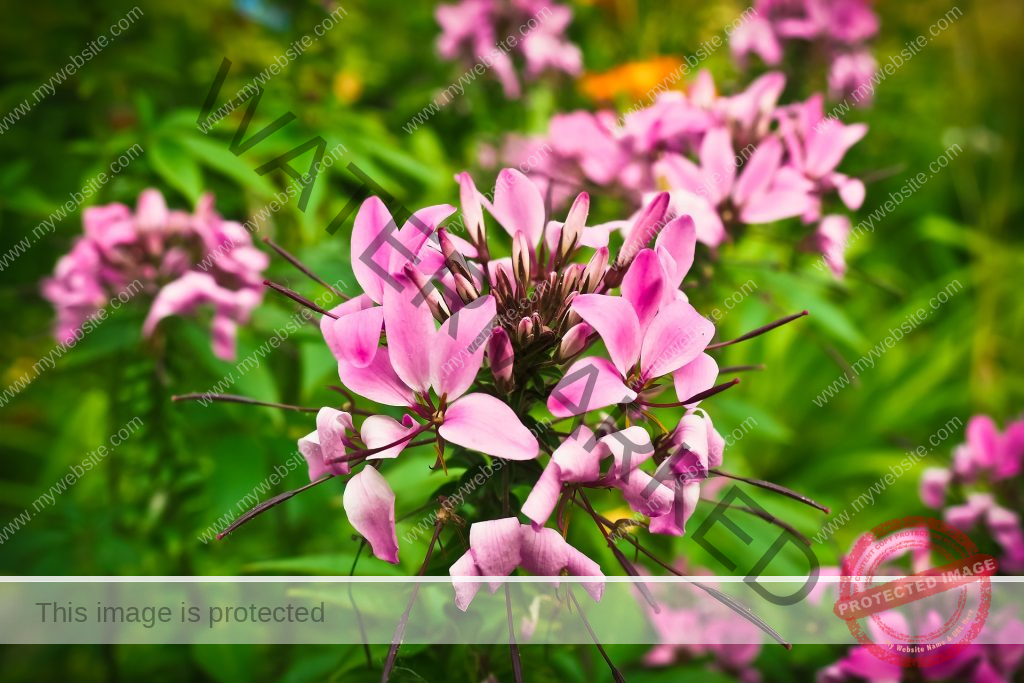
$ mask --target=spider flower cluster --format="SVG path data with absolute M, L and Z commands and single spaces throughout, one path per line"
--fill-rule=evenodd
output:
M 1001 434 L 993 420 L 987 416 L 975 416 L 968 423 L 966 430 L 966 443 L 955 448 L 952 466 L 948 468 L 929 468 L 923 473 L 920 490 L 922 500 L 929 507 L 942 510 L 946 521 L 964 532 L 983 526 L 1004 551 L 999 560 L 1000 568 L 1007 573 L 1024 571 L 1024 537 L 1019 513 L 1010 508 L 1020 506 L 1019 478 L 1024 464 L 1024 420 L 1012 421 Z M 952 488 L 963 502 L 951 506 L 946 499 L 951 496 Z
M 534 80 L 546 72 L 560 72 L 573 76 L 579 75 L 583 66 L 581 50 L 564 36 L 565 31 L 572 19 L 572 10 L 564 5 L 543 0 L 463 0 L 456 4 L 439 6 L 435 16 L 443 31 L 437 43 L 442 58 L 463 61 L 471 68 L 489 68 L 501 84 L 506 97 L 515 99 L 521 96 L 520 78 L 517 72 L 516 59 L 522 60 L 525 79 Z
M 787 81 L 779 71 L 763 75 L 742 92 L 727 97 L 717 93 L 710 73 L 702 71 L 686 92 L 664 91 L 646 108 L 635 109 L 617 118 L 612 111 L 579 111 L 553 116 L 547 136 L 508 139 L 502 155 L 511 162 L 529 161 L 531 179 L 558 204 L 567 201 L 578 188 L 596 186 L 624 196 L 638 207 L 648 203 L 657 191 L 668 191 L 670 216 L 691 215 L 698 240 L 713 248 L 737 236 L 748 226 L 795 218 L 815 231 L 807 236 L 808 246 L 822 252 L 831 271 L 839 278 L 845 273 L 844 249 L 850 229 L 850 218 L 829 208 L 836 198 L 849 210 L 859 209 L 865 197 L 864 183 L 837 170 L 847 151 L 867 133 L 866 124 L 846 124 L 824 115 L 822 95 L 815 95 L 805 101 L 781 106 L 778 101 Z M 605 232 L 630 228 L 630 220 L 604 224 Z
M 170 315 L 192 315 L 199 307 L 212 306 L 212 348 L 218 357 L 229 360 L 234 357 L 237 326 L 246 322 L 251 312 L 262 300 L 262 271 L 268 266 L 268 256 L 253 246 L 249 233 L 241 224 L 223 219 L 213 208 L 213 195 L 203 195 L 193 213 L 168 209 L 162 193 L 151 188 L 140 195 L 135 212 L 122 203 L 88 208 L 84 213 L 84 235 L 77 239 L 71 251 L 58 261 L 53 276 L 42 281 L 42 294 L 57 309 L 56 338 L 65 343 L 74 339 L 82 324 L 131 284 L 152 300 L 142 329 L 146 336 L 152 335 L 160 321 Z
M 871 96 L 862 97 L 864 90 L 858 91 L 875 73 L 877 64 L 868 47 L 868 43 L 878 32 L 880 23 L 868 0 L 759 0 L 753 4 L 757 13 L 736 30 L 730 41 L 733 57 L 744 67 L 750 54 L 756 54 L 767 66 L 778 67 L 783 61 L 787 46 L 804 46 L 821 54 L 829 65 L 828 82 L 830 94 L 835 100 L 855 95 L 855 103 L 867 103 Z
M 412 213 L 400 228 L 385 203 L 372 196 L 358 210 L 351 236 L 352 268 L 364 292 L 323 315 L 320 327 L 347 392 L 402 411 L 401 418 L 364 410 L 350 412 L 321 408 L 315 430 L 298 442 L 313 481 L 331 475 L 350 475 L 342 498 L 350 521 L 380 559 L 396 564 L 399 552 L 395 522 L 395 495 L 387 482 L 388 463 L 411 445 L 435 444 L 439 469 L 454 448 L 532 479 L 533 488 L 520 507 L 471 524 L 468 551 L 449 568 L 453 578 L 510 575 L 517 567 L 538 575 L 604 576 L 598 564 L 565 541 L 565 507 L 592 488 L 617 491 L 653 534 L 682 535 L 710 470 L 721 463 L 724 442 L 699 402 L 713 393 L 719 367 L 707 350 L 716 328 L 695 310 L 679 287 L 694 259 L 698 230 L 689 216 L 667 219 L 670 198 L 665 192 L 652 198 L 625 229 L 626 240 L 614 258 L 600 241 L 603 228 L 588 226 L 589 195 L 578 194 L 562 221 L 551 220 L 539 189 L 517 170 L 502 170 L 491 200 L 478 191 L 468 173 L 458 175 L 465 238 L 451 233 L 442 225 L 457 209 L 451 205 L 431 206 Z M 492 258 L 487 238 L 488 223 L 496 223 L 507 235 L 511 256 Z M 675 424 L 663 425 L 650 411 L 667 405 L 687 408 Z M 467 608 L 480 584 L 455 581 L 458 607 Z M 666 392 L 675 393 L 673 404 L 654 404 L 654 398 Z M 554 431 L 552 420 L 574 420 L 565 432 Z M 586 583 L 585 588 L 600 598 L 602 583 Z

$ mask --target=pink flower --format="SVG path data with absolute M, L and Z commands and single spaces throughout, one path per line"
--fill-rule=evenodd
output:
M 349 473 L 349 464 L 343 460 L 348 448 L 356 448 L 348 434 L 355 432 L 351 416 L 349 413 L 325 407 L 318 412 L 316 420 L 317 429 L 298 440 L 298 448 L 308 463 L 310 481 L 315 481 L 325 474 L 343 475 Z
M 142 330 L 145 335 L 152 335 L 161 320 L 172 315 L 193 315 L 199 308 L 212 307 L 212 343 L 215 355 L 226 360 L 234 358 L 237 324 L 244 323 L 262 298 L 262 272 L 269 264 L 266 255 L 254 247 L 248 231 L 240 224 L 222 219 L 213 209 L 213 195 L 205 194 L 198 203 L 195 214 L 168 208 L 161 192 L 151 189 L 141 193 L 135 213 L 121 203 L 87 208 L 83 212 L 84 234 L 58 263 L 53 277 L 42 281 L 42 293 L 57 308 L 57 338 L 65 343 L 72 340 L 86 319 L 108 303 L 113 296 L 130 293 L 153 301 Z
M 956 451 L 954 459 L 954 470 L 957 476 L 966 481 L 972 481 L 983 475 L 990 477 L 992 481 L 998 481 L 1019 475 L 1024 461 L 1024 419 L 1008 424 L 1006 430 L 1001 435 L 995 423 L 989 416 L 973 416 L 966 426 L 967 443 Z
M 630 402 L 638 396 L 636 391 L 652 380 L 678 370 L 700 356 L 714 334 L 714 325 L 697 313 L 678 291 L 678 285 L 691 264 L 695 234 L 691 221 L 683 217 L 669 225 L 659 237 L 655 250 L 645 249 L 638 254 L 622 283 L 622 296 L 590 294 L 576 296 L 571 308 L 598 333 L 608 349 L 611 362 L 595 357 L 583 358 L 572 365 L 548 398 L 548 409 L 558 417 L 576 415 L 618 403 Z
M 481 586 L 479 581 L 456 580 L 467 577 L 492 577 L 509 576 L 517 567 L 539 576 L 558 576 L 564 569 L 572 576 L 605 577 L 598 564 L 566 542 L 556 530 L 547 528 L 535 529 L 529 525 L 522 525 L 515 517 L 474 523 L 470 528 L 469 550 L 450 567 L 449 573 L 453 579 L 457 607 L 465 612 Z M 582 582 L 581 587 L 596 600 L 600 600 L 604 589 L 604 582 Z M 502 584 L 491 581 L 490 588 L 492 593 Z
M 849 218 L 839 215 L 829 215 L 822 217 L 815 234 L 817 245 L 824 257 L 826 264 L 837 279 L 841 279 L 844 275 L 846 270 L 845 251 L 849 238 L 851 227 Z
M 484 393 L 466 394 L 482 365 L 485 344 L 473 342 L 483 332 L 489 330 L 497 314 L 493 297 L 486 295 L 460 310 L 436 329 L 428 307 L 416 302 L 419 291 L 404 275 L 394 275 L 401 292 L 387 285 L 383 293 L 383 319 L 389 345 L 377 351 L 368 365 L 360 366 L 339 358 L 339 376 L 345 387 L 381 404 L 408 407 L 420 418 L 438 426 L 438 433 L 446 440 L 473 450 L 511 460 L 535 459 L 539 449 L 538 441 L 522 424 L 514 411 L 499 399 Z M 389 417 L 381 416 L 368 427 L 364 422 L 363 438 L 371 448 L 392 442 L 391 436 L 411 428 Z M 431 389 L 439 399 L 436 407 L 427 400 Z M 403 446 L 388 451 L 389 457 L 397 457 Z

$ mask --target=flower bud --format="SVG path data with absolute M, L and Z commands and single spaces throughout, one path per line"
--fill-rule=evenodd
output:
M 665 191 L 656 195 L 641 211 L 633 225 L 616 259 L 616 268 L 624 268 L 631 264 L 636 255 L 658 234 L 665 224 L 665 217 L 669 203 L 669 194 Z
M 579 353 L 586 347 L 587 341 L 593 331 L 588 323 L 582 322 L 569 329 L 564 336 L 559 347 L 557 357 L 559 361 L 565 361 Z
M 524 292 L 530 280 L 531 270 L 530 257 L 531 259 L 531 249 L 525 234 L 521 231 L 517 231 L 513 241 L 512 250 L 513 273 Z
M 590 198 L 588 193 L 582 192 L 576 198 L 561 229 L 559 240 L 558 251 L 560 257 L 564 262 L 575 249 L 578 244 L 589 213 Z
M 517 326 L 517 336 L 521 343 L 529 342 L 532 338 L 531 334 L 532 322 L 530 318 L 522 318 Z
M 433 317 L 439 322 L 444 322 L 450 315 L 447 306 L 444 302 L 437 288 L 424 274 L 415 267 L 410 264 L 406 264 L 403 269 L 403 273 L 408 277 L 423 296 Z
M 496 327 L 487 343 L 486 352 L 492 374 L 498 382 L 504 384 L 506 388 L 510 388 L 513 372 L 514 353 L 510 338 L 504 328 Z
M 609 252 L 607 247 L 600 247 L 596 251 L 587 265 L 581 277 L 579 289 L 581 293 L 589 293 L 595 291 L 603 278 L 608 265 L 609 257 Z
M 470 279 L 460 273 L 454 273 L 454 278 L 456 287 L 456 291 L 461 299 L 467 304 L 479 297 L 479 293 Z

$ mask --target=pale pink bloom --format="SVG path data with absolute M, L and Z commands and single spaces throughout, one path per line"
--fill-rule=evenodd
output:
M 957 477 L 968 482 L 973 481 L 981 475 L 985 475 L 993 481 L 998 481 L 1019 475 L 1024 461 L 1024 419 L 1008 424 L 1004 432 L 1000 433 L 994 421 L 988 416 L 973 416 L 966 426 L 966 444 L 956 450 L 953 469 Z
M 529 525 L 520 524 L 515 517 L 474 523 L 469 529 L 469 550 L 452 565 L 449 570 L 456 596 L 456 605 L 461 611 L 466 611 L 481 585 L 478 581 L 457 580 L 467 577 L 508 577 L 517 567 L 536 575 L 557 577 L 564 569 L 572 576 L 605 577 L 599 565 L 566 542 L 556 530 L 548 528 L 536 529 Z M 596 600 L 600 600 L 604 590 L 604 582 L 582 582 L 580 586 Z M 501 582 L 491 581 L 489 586 L 492 593 L 500 586 Z
M 394 278 L 401 292 L 386 284 L 383 294 L 383 319 L 388 345 L 377 350 L 369 364 L 362 367 L 339 358 L 339 377 L 345 386 L 356 393 L 382 404 L 408 407 L 421 419 L 438 424 L 438 433 L 446 440 L 473 450 L 511 460 L 535 459 L 539 449 L 538 441 L 505 403 L 491 395 L 480 393 L 467 394 L 483 362 L 485 343 L 473 345 L 478 336 L 495 323 L 496 311 L 493 296 L 487 295 L 466 306 L 449 318 L 437 329 L 428 307 L 417 300 L 418 290 L 405 275 L 395 274 Z M 385 416 L 379 416 L 368 428 L 364 423 L 363 437 L 369 447 L 374 448 L 394 441 L 394 436 L 415 428 Z M 431 409 L 423 401 L 432 389 L 438 398 L 439 407 Z M 404 443 L 379 457 L 396 457 L 408 442 Z
M 375 556 L 393 564 L 398 564 L 398 549 L 395 514 L 395 495 L 385 479 L 374 467 L 366 466 L 346 483 L 343 498 L 343 504 L 349 523 L 368 541 Z
M 822 217 L 815 234 L 817 245 L 824 257 L 825 262 L 835 277 L 841 279 L 844 275 L 846 270 L 845 251 L 849 238 L 851 227 L 849 218 L 841 215 L 829 215 Z
M 310 481 L 314 481 L 326 474 L 342 475 L 349 473 L 349 464 L 343 459 L 348 449 L 358 450 L 352 442 L 349 433 L 355 433 L 351 414 L 324 406 L 318 413 L 316 420 L 317 429 L 298 440 L 298 449 L 307 461 Z

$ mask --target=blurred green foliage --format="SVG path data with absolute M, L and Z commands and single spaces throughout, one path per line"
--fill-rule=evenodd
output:
M 870 178 L 863 217 L 955 142 L 965 151 L 850 249 L 851 271 L 842 283 L 813 267 L 814 254 L 795 252 L 796 231 L 762 230 L 704 260 L 692 298 L 701 310 L 714 308 L 751 280 L 757 287 L 722 318 L 719 337 L 728 339 L 786 313 L 809 308 L 811 317 L 723 353 L 723 364 L 766 364 L 708 406 L 723 434 L 753 417 L 757 425 L 726 451 L 726 470 L 781 483 L 839 511 L 952 418 L 986 412 L 1003 421 L 1024 407 L 1023 309 L 1018 291 L 1023 263 L 1020 138 L 1021 4 L 1012 0 L 964 3 L 964 16 L 877 90 L 875 104 L 846 118 L 869 123 L 871 132 L 848 156 L 843 170 Z M 234 93 L 329 14 L 320 3 L 188 3 L 150 0 L 135 24 L 0 136 L 0 250 L 5 251 L 136 142 L 146 151 L 88 203 L 133 202 L 144 187 L 160 187 L 173 207 L 191 207 L 201 190 L 214 191 L 222 215 L 244 222 L 289 182 L 280 171 L 261 177 L 252 169 L 318 135 L 348 154 L 317 181 L 306 212 L 287 206 L 262 229 L 332 282 L 354 289 L 345 240 L 323 232 L 356 183 L 343 164 L 352 160 L 410 207 L 458 200 L 452 174 L 470 168 L 481 187 L 489 187 L 494 174 L 476 161 L 509 132 L 542 132 L 552 112 L 592 105 L 567 81 L 536 84 L 521 101 L 504 101 L 496 84 L 483 79 L 410 136 L 401 127 L 460 75 L 460 68 L 437 59 L 432 3 L 345 3 L 347 17 L 269 81 L 249 134 L 291 110 L 299 120 L 240 158 L 226 150 L 242 115 L 237 110 L 204 136 L 194 121 L 223 57 L 234 63 L 222 93 Z M 295 451 L 295 440 L 312 429 L 310 416 L 245 406 L 169 403 L 170 394 L 207 390 L 234 367 L 212 357 L 202 323 L 168 320 L 156 342 L 140 340 L 141 312 L 120 311 L 0 410 L 0 525 L 27 507 L 63 473 L 136 415 L 146 425 L 98 468 L 1 546 L 0 571 L 11 574 L 341 574 L 349 572 L 359 546 L 341 510 L 341 486 L 324 485 L 292 500 L 220 543 L 198 538 Z M 3 678 L 267 680 L 377 680 L 358 648 L 210 647 L 37 647 L 3 651 Z M 599 71 L 633 60 L 690 53 L 738 14 L 739 3 L 609 1 L 578 4 L 570 35 L 583 48 L 587 69 Z M 8 3 L 0 29 L 0 115 L 12 110 L 135 3 Z M 52 348 L 50 307 L 38 296 L 38 284 L 81 231 L 81 208 L 0 274 L 0 388 L 6 388 Z M 239 378 L 232 392 L 299 405 L 337 404 L 335 367 L 314 326 L 307 326 L 259 367 Z M 403 647 L 395 680 L 511 680 L 507 649 Z M 457 485 L 464 468 L 432 473 L 429 448 L 405 453 L 387 475 L 398 496 L 399 535 L 410 531 L 436 490 Z M 812 400 L 851 364 L 954 279 L 964 289 L 820 409 Z M 912 471 L 816 551 L 824 565 L 836 563 L 858 533 L 886 519 L 922 511 Z M 595 649 L 525 649 L 528 680 L 600 683 L 612 679 Z M 948 2 L 879 3 L 883 29 L 875 51 L 882 62 L 949 9 Z M 838 655 L 833 647 L 802 647 L 790 653 L 766 645 L 758 662 L 767 680 L 807 679 Z M 720 679 L 697 662 L 665 671 L 643 669 L 640 645 L 608 648 L 633 683 Z M 239 359 L 249 354 L 295 313 L 290 301 L 269 297 L 240 336 Z M 813 536 L 829 518 L 789 500 L 751 491 L 771 512 Z M 656 538 L 649 544 L 665 558 L 681 556 L 716 573 L 727 571 L 689 539 Z M 751 522 L 754 544 L 722 540 L 725 553 L 751 566 L 776 536 L 776 529 Z M 599 536 L 576 523 L 571 540 L 612 572 L 617 565 Z M 721 50 L 705 62 L 726 91 L 745 80 Z M 430 570 L 441 574 L 462 550 L 463 540 L 450 530 Z M 277 260 L 269 276 L 312 296 L 322 293 Z M 401 574 L 416 572 L 429 538 L 401 547 Z M 823 73 L 790 86 L 789 98 L 823 88 Z M 782 574 L 799 573 L 798 556 L 783 554 L 770 570 Z M 944 465 L 959 434 L 930 453 L 929 459 Z M 383 573 L 391 568 L 364 555 L 359 573 Z M 622 502 L 599 495 L 594 502 L 607 511 Z M 285 489 L 305 483 L 302 471 L 287 478 Z M 520 501 L 529 489 L 525 482 L 512 488 Z M 691 524 L 694 529 L 711 506 L 704 504 Z

